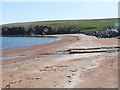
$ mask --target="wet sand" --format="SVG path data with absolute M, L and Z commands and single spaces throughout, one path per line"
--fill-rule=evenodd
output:
M 76 48 L 85 48 L 106 47 L 113 47 L 118 46 L 118 39 L 113 38 L 105 39 L 99 39 L 95 37 L 91 36 L 87 36 L 82 34 L 72 34 L 68 35 L 56 35 L 62 39 L 52 42 L 46 44 L 30 46 L 28 47 L 19 48 L 3 51 L 3 56 L 6 57 L 11 55 L 26 56 L 22 58 L 9 58 L 3 61 L 2 72 L 3 77 L 2 78 L 2 87 L 5 88 L 118 88 L 118 52 L 110 52 L 112 53 L 105 52 L 93 53 L 73 54 L 65 54 L 67 55 L 61 54 L 59 55 L 54 53 L 59 51 Z M 55 54 L 50 54 L 53 53 Z

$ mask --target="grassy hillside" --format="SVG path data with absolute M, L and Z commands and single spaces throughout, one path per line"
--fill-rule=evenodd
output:
M 62 20 L 46 21 L 40 21 L 32 22 L 18 23 L 6 24 L 2 25 L 2 33 L 3 31 L 2 35 L 19 35 L 19 32 L 22 28 L 22 32 L 20 32 L 20 35 L 31 35 L 35 34 L 39 35 L 44 34 L 60 34 L 75 33 L 85 32 L 93 30 L 102 30 L 108 28 L 114 27 L 114 24 L 118 22 L 118 19 L 116 18 L 111 18 L 107 19 L 98 19 L 82 20 Z M 46 31 L 46 27 L 47 25 L 47 29 Z M 12 32 L 15 34 L 10 33 Z M 16 32 L 16 33 L 13 32 L 17 31 Z
M 112 25 L 119 20 L 116 18 L 112 18 L 108 19 L 94 19 L 86 20 L 88 19 L 84 20 L 61 20 L 47 21 L 42 21 L 30 22 L 20 23 L 6 24 L 2 26 L 21 26 L 36 25 L 40 25 L 55 26 L 74 26 L 87 27 L 91 27 L 91 26 L 99 28 L 107 27 Z

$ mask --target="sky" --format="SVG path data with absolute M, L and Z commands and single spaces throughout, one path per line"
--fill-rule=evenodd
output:
M 2 23 L 3 24 L 11 23 L 22 22 L 38 21 L 55 20 L 60 20 L 77 19 L 88 19 L 105 18 L 117 18 L 118 16 L 118 3 L 116 2 L 2 2 L 2 22 L 0 24 Z

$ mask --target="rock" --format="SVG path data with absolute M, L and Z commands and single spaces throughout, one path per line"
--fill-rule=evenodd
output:
M 105 29 L 103 30 L 96 30 L 90 31 L 83 33 L 83 34 L 95 36 L 99 38 L 108 38 L 120 36 L 120 30 L 118 29 Z

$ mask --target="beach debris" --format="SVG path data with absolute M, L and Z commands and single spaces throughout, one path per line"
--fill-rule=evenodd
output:
M 24 80 L 20 80 L 17 82 L 22 82 Z
M 39 70 L 42 71 L 49 71 L 51 70 L 41 69 L 43 70 Z
M 109 65 L 112 67 L 113 67 L 113 65 Z
M 36 79 L 43 79 L 41 77 L 37 77 L 33 78 L 28 77 L 27 79 L 33 80 Z
M 92 64 L 91 66 L 93 66 Z
M 5 87 L 6 88 L 11 88 L 11 84 L 13 84 L 13 82 L 8 83 Z
M 72 73 L 72 77 L 73 76 L 76 74 Z
M 34 79 L 43 79 L 41 77 L 37 77 Z
M 51 68 L 48 66 L 44 67 L 47 68 Z
M 4 65 L 2 68 L 6 68 Z
M 59 69 L 59 68 L 68 67 L 67 65 L 55 65 L 51 66 L 47 66 L 43 69 L 39 70 L 42 71 L 51 71 L 51 70 L 55 71 Z
M 55 88 L 57 85 L 54 85 Z
M 19 82 L 22 82 L 24 80 L 17 80 L 19 81 L 14 81 L 13 83 L 13 81 L 9 83 L 4 87 L 6 88 L 11 88 L 11 85 Z
M 72 78 L 70 77 L 72 76 L 68 75 L 65 77 Z
M 78 70 L 76 69 L 74 70 L 69 70 L 72 72 L 76 72 Z
M 81 68 L 84 69 L 86 68 Z
M 17 61 L 14 61 L 14 63 L 17 63 Z
M 112 60 L 111 63 L 114 63 Z
M 9 76 L 12 77 L 12 75 Z

